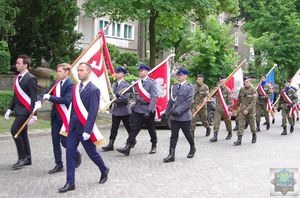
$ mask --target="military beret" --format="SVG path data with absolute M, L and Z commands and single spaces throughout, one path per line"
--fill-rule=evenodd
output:
M 204 78 L 204 75 L 200 73 L 200 74 L 197 75 L 197 78 Z
M 179 68 L 176 74 L 177 75 L 188 75 L 189 74 L 188 70 L 181 68 Z
M 259 76 L 261 77 L 265 77 L 266 79 L 266 73 L 265 75 L 264 73 Z
M 141 70 L 145 70 L 150 71 L 151 70 L 150 67 L 149 67 L 146 65 L 140 65 L 138 69 Z
M 127 73 L 126 69 L 122 66 L 118 66 L 116 69 L 116 73 L 120 73 L 121 72 L 125 74 L 127 74 Z
M 243 81 L 250 79 L 250 77 L 248 76 L 244 76 L 243 79 Z
M 219 76 L 218 80 L 226 79 L 226 76 L 222 74 L 222 75 Z

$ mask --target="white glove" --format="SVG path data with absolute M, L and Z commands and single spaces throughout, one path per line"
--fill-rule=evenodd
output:
M 42 105 L 41 102 L 42 101 L 36 101 L 35 104 L 33 111 L 34 112 L 39 109 L 40 109 Z
M 84 141 L 85 141 L 89 139 L 90 139 L 90 134 L 85 132 L 83 132 L 82 136 Z
M 8 108 L 4 116 L 5 119 L 8 120 L 10 115 L 12 111 L 9 109 Z
M 49 100 L 50 96 L 49 94 L 44 94 L 43 99 L 45 100 Z
M 33 117 L 29 120 L 28 125 L 31 126 L 35 124 L 37 120 L 37 116 L 31 116 Z

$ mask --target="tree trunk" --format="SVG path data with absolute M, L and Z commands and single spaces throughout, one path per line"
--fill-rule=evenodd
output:
M 155 10 L 151 9 L 150 12 L 149 29 L 149 36 L 150 54 L 150 66 L 152 69 L 155 65 L 156 46 L 156 41 L 155 34 L 156 34 L 155 30 L 155 26 L 156 20 L 158 16 L 158 12 Z

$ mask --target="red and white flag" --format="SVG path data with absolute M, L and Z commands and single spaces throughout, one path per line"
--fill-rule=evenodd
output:
M 110 58 L 105 39 L 104 32 L 100 31 L 97 37 L 72 65 L 71 73 L 75 81 L 79 82 L 77 69 L 78 65 L 82 62 L 86 62 L 92 65 L 92 73 L 90 77 L 90 80 L 99 88 L 101 93 L 100 96 L 100 109 L 103 109 L 109 104 L 110 100 L 108 87 L 108 83 L 106 82 L 110 79 L 106 79 L 106 73 L 105 75 L 106 65 L 107 65 L 109 70 L 112 75 L 114 74 L 114 70 L 111 63 Z
M 153 79 L 156 83 L 157 88 L 158 92 L 158 97 L 156 103 L 156 114 L 155 118 L 156 122 L 161 120 L 161 115 L 165 112 L 169 98 L 170 80 L 171 57 L 175 56 L 172 54 L 169 56 L 163 61 L 149 72 L 148 76 Z M 135 85 L 137 89 L 136 89 L 139 93 L 146 101 L 150 101 L 150 95 L 142 86 L 142 82 L 141 84 L 139 79 Z
M 235 106 L 237 102 L 238 96 L 240 90 L 243 86 L 243 71 L 241 67 L 226 83 L 226 86 L 229 87 L 229 88 L 232 92 L 233 93 L 234 105 Z

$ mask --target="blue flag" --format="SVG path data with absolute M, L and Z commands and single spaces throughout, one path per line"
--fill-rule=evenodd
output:
M 266 82 L 270 84 L 271 85 L 272 91 L 273 92 L 271 97 L 270 98 L 270 102 L 273 103 L 274 101 L 274 93 L 275 77 L 275 68 L 274 66 L 266 77 Z

